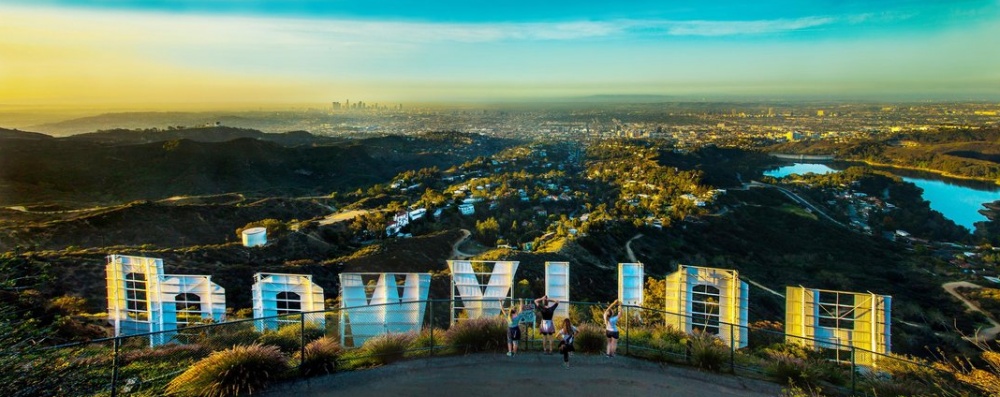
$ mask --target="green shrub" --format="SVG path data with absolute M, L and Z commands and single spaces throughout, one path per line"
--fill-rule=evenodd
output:
M 578 332 L 574 339 L 574 346 L 577 351 L 584 353 L 597 353 L 604 352 L 606 340 L 606 336 L 603 328 L 593 324 L 586 323 L 578 326 Z
M 785 342 L 784 326 L 779 322 L 766 321 L 758 321 L 750 324 L 748 331 L 748 347 L 754 349 L 768 347 L 777 344 L 781 344 Z
M 296 362 L 301 362 L 300 368 L 304 376 L 312 376 L 323 375 L 333 373 L 336 369 L 337 360 L 342 352 L 342 348 L 335 339 L 328 337 L 322 337 L 307 344 L 305 348 L 305 357 L 303 360 L 300 353 L 296 353 L 294 357 Z
M 794 355 L 782 352 L 774 352 L 768 354 L 769 360 L 764 369 L 765 374 L 769 377 L 780 383 L 793 385 L 796 384 L 803 384 L 812 385 L 812 380 L 805 381 L 809 376 L 805 372 L 806 365 L 805 359 L 794 356 Z
M 451 327 L 446 333 L 445 338 L 453 347 L 459 351 L 471 352 L 490 351 L 498 351 L 506 349 L 506 335 L 507 325 L 502 319 L 498 317 L 492 318 L 482 318 L 466 320 L 461 321 Z
M 234 346 L 243 345 L 250 345 L 255 343 L 261 334 L 255 330 L 252 322 L 241 322 L 204 328 L 199 328 L 197 336 L 192 338 L 196 343 L 201 345 L 211 351 L 223 350 Z
M 630 344 L 649 347 L 653 338 L 653 329 L 645 327 L 633 327 L 627 330 L 623 328 L 620 333 L 622 339 L 627 337 Z
M 849 368 L 844 367 L 837 363 L 814 357 L 800 357 L 793 351 L 768 351 L 766 355 L 768 359 L 764 369 L 766 375 L 782 383 L 803 385 L 811 387 L 817 385 L 817 381 L 824 381 L 836 385 L 845 385 L 850 376 Z
M 950 391 L 954 392 L 954 390 L 929 387 L 921 382 L 917 382 L 912 380 L 902 380 L 871 378 L 862 382 L 859 388 L 861 392 L 869 395 L 880 396 L 940 396 L 944 392 Z
M 417 336 L 413 333 L 388 333 L 371 338 L 366 341 L 361 349 L 368 358 L 369 361 L 374 364 L 388 364 L 402 359 L 410 346 Z
M 417 357 L 429 355 L 432 347 L 439 349 L 442 344 L 442 341 L 445 337 L 446 331 L 441 329 L 433 329 L 433 344 L 432 346 L 431 329 L 429 328 L 425 328 L 417 335 L 411 343 L 410 348 L 411 351 L 407 353 L 408 356 Z
M 699 334 L 691 337 L 691 361 L 694 366 L 702 369 L 719 372 L 728 363 L 730 356 L 730 348 L 724 345 L 721 340 L 710 334 Z
M 568 311 L 569 317 L 572 323 L 578 325 L 588 323 L 603 324 L 603 308 L 599 305 L 570 305 Z M 567 303 L 562 303 L 559 305 L 566 304 Z
M 199 359 L 204 357 L 211 352 L 203 346 L 196 344 L 176 345 L 178 344 L 168 344 L 157 348 L 134 350 L 123 352 L 119 357 L 119 365 L 128 365 L 133 362 L 154 361 L 168 361 L 175 362 L 190 359 Z
M 780 397 L 823 397 L 822 389 L 818 387 L 807 386 L 803 388 L 794 384 L 790 384 L 787 388 L 783 388 Z
M 261 390 L 284 374 L 288 369 L 287 359 L 276 347 L 255 344 L 247 346 L 235 346 L 230 349 L 217 352 L 199 361 L 169 383 L 166 389 L 167 394 L 175 396 L 194 396 L 211 397 L 234 396 L 241 394 L 250 394 Z
M 257 341 L 262 344 L 277 346 L 282 352 L 291 353 L 300 350 L 303 341 L 302 324 L 289 324 L 281 327 L 276 331 L 267 331 L 263 333 Z M 323 336 L 325 332 L 319 328 L 315 324 L 309 323 L 305 323 L 305 336 L 304 341 L 307 343 Z
M 659 340 L 673 344 L 683 345 L 689 337 L 689 335 L 683 331 L 678 330 L 671 326 L 667 326 L 665 327 L 657 327 L 652 331 L 651 338 L 655 340 Z
M 899 382 L 913 381 L 929 385 L 943 385 L 949 383 L 950 377 L 944 372 L 934 368 L 925 360 L 915 357 L 900 355 L 891 355 L 889 359 L 880 359 L 878 362 L 878 370 L 889 375 L 894 381 Z

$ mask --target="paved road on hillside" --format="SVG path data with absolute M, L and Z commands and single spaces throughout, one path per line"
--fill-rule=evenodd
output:
M 460 251 L 459 246 L 469 239 L 471 236 L 471 232 L 466 229 L 461 229 L 463 236 L 456 241 L 453 245 L 452 249 L 452 253 L 449 259 L 456 260 L 465 260 L 474 257 L 475 255 L 467 253 Z
M 650 362 L 620 356 L 614 358 L 577 354 L 571 358 L 571 366 L 568 370 L 561 366 L 561 356 L 528 352 L 511 358 L 501 354 L 481 354 L 412 360 L 369 370 L 346 372 L 295 383 L 278 385 L 262 395 L 269 397 L 285 397 L 369 396 L 373 397 L 428 396 L 507 396 L 518 397 L 541 396 L 672 396 L 676 397 L 697 396 L 723 396 L 770 397 L 779 395 L 781 388 L 777 384 L 732 376 L 702 372 L 688 368 L 665 366 Z
M 991 315 L 981 309 L 974 303 L 966 299 L 955 290 L 958 288 L 970 288 L 977 289 L 982 287 L 972 283 L 962 281 L 958 282 L 950 282 L 941 285 L 947 292 L 955 297 L 965 304 L 970 311 L 980 312 L 985 316 L 992 326 L 978 331 L 975 336 L 975 342 L 986 342 L 993 341 L 1000 332 L 1000 323 L 993 319 Z M 966 339 L 972 339 L 966 336 Z
M 630 262 L 634 263 L 638 262 L 631 247 L 631 245 L 632 241 L 637 239 L 643 237 L 643 234 L 639 233 L 640 234 L 637 234 L 627 241 L 625 248 L 626 248 L 628 258 L 629 258 Z
M 777 190 L 785 195 L 795 202 L 819 215 L 821 217 L 838 226 L 845 228 L 849 228 L 848 226 L 833 218 L 819 208 L 792 191 L 782 187 L 756 181 L 752 181 L 749 187 L 759 187 L 772 188 Z

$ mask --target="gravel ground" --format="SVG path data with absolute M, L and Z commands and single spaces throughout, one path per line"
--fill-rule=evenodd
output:
M 758 380 L 704 372 L 689 368 L 668 366 L 632 358 L 577 354 L 570 358 L 571 367 L 563 368 L 561 356 L 528 352 L 511 357 L 501 354 L 481 354 L 410 360 L 368 370 L 345 372 L 298 382 L 276 385 L 263 395 L 271 397 L 372 396 L 386 397 L 409 396 L 493 396 L 524 397 L 546 395 L 619 397 L 624 396 L 777 396 L 781 389 L 780 385 Z

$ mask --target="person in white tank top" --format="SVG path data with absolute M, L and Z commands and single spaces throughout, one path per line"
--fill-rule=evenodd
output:
M 621 303 L 616 299 L 606 310 L 604 313 L 604 320 L 606 327 L 607 344 L 606 355 L 608 357 L 614 357 L 616 353 L 617 343 L 619 336 L 618 322 L 621 311 Z

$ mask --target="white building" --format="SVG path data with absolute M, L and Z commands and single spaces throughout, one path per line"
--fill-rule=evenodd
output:
M 155 346 L 175 341 L 176 330 L 185 326 L 209 321 L 218 322 L 224 321 L 225 309 L 225 290 L 211 281 L 210 275 L 163 275 L 163 259 L 132 256 L 110 255 L 106 266 L 109 319 L 114 326 L 114 336 L 157 333 L 150 336 L 150 344 Z
M 749 292 L 747 283 L 740 281 L 738 271 L 731 270 L 680 265 L 677 271 L 666 277 L 665 300 L 666 324 L 688 333 L 703 332 L 717 335 L 728 344 L 741 348 L 747 346 L 748 336 L 748 300 Z
M 475 209 L 474 204 L 468 203 L 466 204 L 462 204 L 458 207 L 462 215 L 472 215 L 475 213 Z
M 297 324 L 301 321 L 311 322 L 321 328 L 325 327 L 324 304 L 323 289 L 314 283 L 311 275 L 266 273 L 256 273 L 254 277 L 255 282 L 252 288 L 253 310 L 257 331 L 274 330 L 285 324 L 292 323 Z M 318 312 L 311 314 L 305 314 L 303 319 L 297 314 L 305 312 Z

